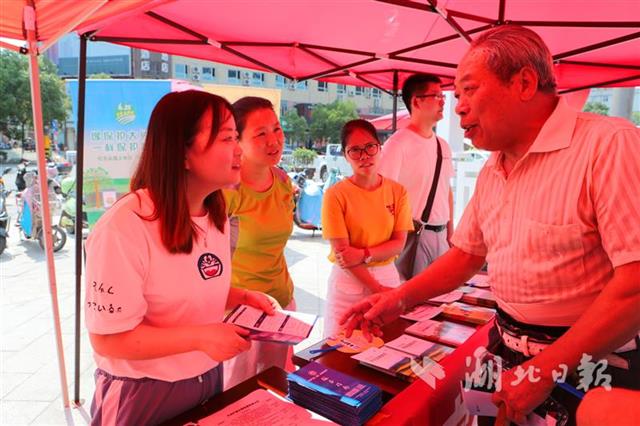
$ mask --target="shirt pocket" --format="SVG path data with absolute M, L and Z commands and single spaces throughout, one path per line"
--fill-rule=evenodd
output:
M 524 219 L 524 245 L 521 252 L 522 256 L 522 264 L 525 284 L 532 285 L 531 290 L 545 297 L 544 290 L 549 290 L 554 294 L 562 293 L 561 289 L 569 287 L 578 283 L 583 279 L 585 271 L 584 264 L 584 248 L 581 230 L 579 224 L 567 224 L 559 225 L 542 223 L 528 219 Z

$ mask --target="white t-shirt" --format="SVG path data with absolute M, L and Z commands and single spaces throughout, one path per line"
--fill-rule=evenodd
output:
M 170 254 L 161 242 L 159 221 L 143 220 L 153 211 L 152 202 L 145 190 L 140 190 L 133 194 L 129 194 L 109 209 L 96 225 L 87 241 L 85 316 L 88 331 L 95 334 L 113 334 L 132 330 L 142 322 L 157 327 L 166 327 L 207 324 L 222 321 L 230 285 L 231 269 L 228 222 L 223 235 L 205 217 L 191 219 L 206 232 L 206 238 L 196 238 L 191 254 Z M 114 375 L 135 378 L 148 377 L 171 382 L 197 376 L 215 367 L 218 363 L 199 350 L 148 360 L 123 360 L 94 355 L 98 367 Z
M 397 181 L 405 187 L 408 193 L 413 218 L 419 221 L 424 210 L 433 179 L 437 157 L 437 145 L 435 134 L 430 138 L 425 138 L 408 128 L 397 130 L 383 145 L 380 173 L 387 178 Z M 448 144 L 443 138 L 439 137 L 441 143 L 443 160 L 438 184 L 431 213 L 428 221 L 429 225 L 445 225 L 450 219 L 449 193 L 450 189 L 450 178 L 454 176 L 451 151 Z

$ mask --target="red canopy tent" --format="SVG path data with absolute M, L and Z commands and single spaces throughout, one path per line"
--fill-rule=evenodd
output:
M 77 28 L 83 47 L 88 41 L 102 41 L 277 73 L 292 80 L 318 79 L 336 83 L 375 87 L 394 94 L 393 130 L 395 130 L 398 88 L 408 75 L 415 72 L 427 72 L 441 76 L 446 87 L 451 87 L 457 65 L 474 36 L 494 26 L 512 23 L 529 27 L 542 36 L 552 52 L 558 84 L 562 94 L 595 87 L 640 85 L 640 6 L 639 0 L 576 0 L 560 2 L 556 0 L 447 0 L 349 0 L 340 2 L 325 0 L 273 1 L 249 0 L 233 1 L 169 0 L 151 3 L 143 10 L 114 18 L 91 22 Z M 79 88 L 84 86 L 81 72 Z
M 4 0 L 0 23 L 0 36 L 30 41 L 29 47 L 20 51 L 35 55 L 73 27 L 81 34 L 81 48 L 78 120 L 78 190 L 82 188 L 82 163 L 84 111 L 84 81 L 86 77 L 86 40 L 109 42 L 273 72 L 298 81 L 314 78 L 344 84 L 366 85 L 397 93 L 398 87 L 408 74 L 419 71 L 440 75 L 447 86 L 451 84 L 457 64 L 473 37 L 492 26 L 513 23 L 527 26 L 538 32 L 549 46 L 556 62 L 556 72 L 560 88 L 565 92 L 595 87 L 640 85 L 640 2 L 636 0 L 578 0 L 559 2 L 555 0 L 447 0 L 349 0 L 341 2 L 322 0 L 281 1 L 233 0 L 101 0 L 78 2 L 54 0 Z M 35 25 L 25 25 L 24 12 L 25 5 L 35 11 Z M 80 296 L 81 246 L 77 244 L 77 292 Z M 38 129 L 38 149 L 44 161 L 41 121 L 35 120 Z M 82 217 L 79 203 L 76 217 Z M 0 43 L 2 47 L 14 48 L 9 44 Z M 77 304 L 77 325 L 79 321 L 79 304 Z
M 555 0 L 489 0 L 481 2 L 469 0 L 429 1 L 402 0 L 303 1 L 214 1 L 174 0 L 155 5 L 144 12 L 83 26 L 78 29 L 92 40 L 105 41 L 273 72 L 295 80 L 316 78 L 339 83 L 372 86 L 388 90 L 396 88 L 408 73 L 418 71 L 435 73 L 450 84 L 457 65 L 472 38 L 492 26 L 510 23 L 525 25 L 539 33 L 549 46 L 556 62 L 556 71 L 560 89 L 569 90 L 591 87 L 640 85 L 640 3 L 636 0 L 580 0 L 559 2 Z
M 394 113 L 384 115 L 368 120 L 368 121 L 372 123 L 377 130 L 382 131 L 389 131 L 393 129 L 394 123 Z M 410 116 L 408 110 L 403 109 L 398 111 L 397 111 L 395 123 L 396 128 L 404 128 L 409 124 L 410 120 Z

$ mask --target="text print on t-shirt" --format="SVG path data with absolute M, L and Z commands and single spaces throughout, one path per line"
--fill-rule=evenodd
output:
M 203 279 L 207 280 L 221 275 L 223 271 L 223 265 L 220 259 L 215 255 L 211 253 L 206 253 L 201 255 L 198 261 L 198 268 L 201 275 Z
M 395 216 L 395 205 L 393 202 L 392 204 L 386 205 L 386 207 L 392 216 Z
M 110 303 L 107 305 L 98 303 L 94 301 L 87 301 L 87 308 L 99 312 L 119 313 L 123 311 L 121 306 L 115 306 Z M 94 293 L 101 294 L 103 298 L 109 295 L 114 295 L 115 291 L 113 290 L 113 286 L 108 286 L 101 282 L 92 281 L 92 289 Z

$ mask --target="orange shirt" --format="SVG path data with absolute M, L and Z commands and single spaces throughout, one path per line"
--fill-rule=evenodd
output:
M 372 190 L 366 190 L 357 186 L 347 178 L 330 188 L 324 195 L 322 209 L 323 239 L 348 238 L 351 246 L 360 248 L 376 246 L 389 240 L 394 231 L 408 231 L 413 229 L 411 213 L 406 190 L 399 183 L 383 177 L 381 185 L 377 188 Z M 383 261 L 373 262 L 369 266 L 384 265 L 392 262 L 396 257 L 392 257 Z M 335 262 L 333 250 L 328 257 L 331 262 Z

